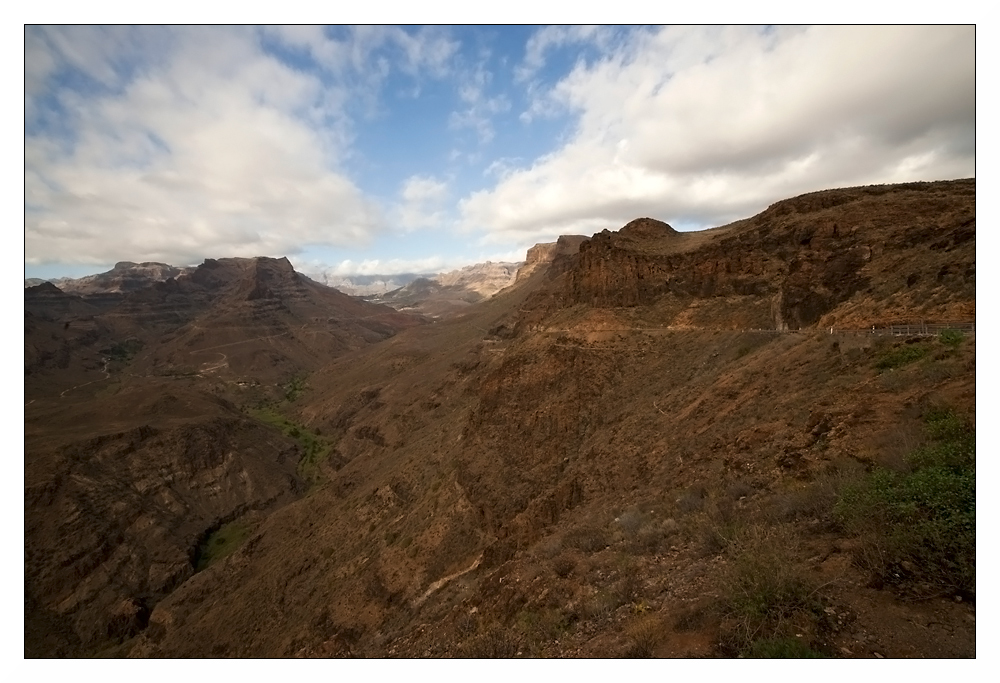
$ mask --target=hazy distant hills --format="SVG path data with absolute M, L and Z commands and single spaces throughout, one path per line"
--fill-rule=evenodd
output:
M 348 295 L 364 297 L 375 296 L 403 287 L 418 278 L 432 276 L 428 274 L 408 273 L 385 275 L 378 274 L 368 275 L 336 275 L 325 271 L 309 274 L 310 278 L 327 286 L 335 288 Z
M 430 277 L 417 278 L 405 286 L 372 298 L 373 301 L 381 302 L 400 310 L 417 312 L 437 318 L 460 312 L 467 307 L 490 297 L 514 283 L 522 263 L 486 262 Z

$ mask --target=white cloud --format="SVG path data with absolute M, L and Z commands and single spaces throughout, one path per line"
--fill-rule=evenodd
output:
M 451 60 L 460 45 L 448 36 L 447 32 L 439 27 L 424 27 L 412 33 L 395 26 L 360 26 L 347 28 L 344 38 L 333 37 L 329 30 L 320 26 L 294 25 L 264 28 L 264 34 L 278 40 L 286 46 L 309 54 L 318 65 L 329 73 L 341 76 L 350 73 L 360 77 L 359 83 L 366 83 L 373 92 L 388 73 L 391 64 L 379 53 L 388 49 L 394 58 L 392 66 L 409 75 L 416 76 L 425 73 L 438 78 L 445 76 L 449 71 Z
M 514 249 L 500 251 L 494 250 L 484 250 L 477 253 L 471 252 L 465 255 L 433 256 L 410 258 L 343 260 L 332 265 L 315 259 L 309 260 L 292 257 L 291 261 L 296 270 L 320 282 L 331 282 L 339 278 L 360 275 L 368 276 L 377 275 L 395 275 L 407 273 L 436 274 L 450 272 L 475 263 L 492 262 L 504 262 L 509 263 L 523 261 L 527 250 L 533 244 L 527 244 Z
M 488 96 L 487 91 L 493 75 L 481 65 L 476 70 L 465 76 L 465 82 L 459 87 L 459 98 L 465 107 L 461 110 L 452 112 L 449 119 L 449 126 L 455 129 L 470 128 L 476 131 L 481 145 L 490 142 L 494 136 L 493 117 L 510 109 L 510 102 L 505 95 Z
M 25 243 L 27 264 L 53 261 L 103 263 L 140 257 L 183 264 L 205 257 L 291 253 L 308 244 L 356 245 L 363 242 L 384 222 L 378 211 L 336 166 L 350 135 L 342 110 L 346 92 L 289 67 L 261 51 L 252 30 L 182 29 L 161 38 L 171 46 L 162 63 L 148 64 L 132 77 L 114 66 L 117 57 L 102 52 L 83 54 L 98 41 L 85 30 L 82 35 L 65 28 L 41 34 L 32 49 L 44 51 L 38 42 L 59 46 L 47 52 L 58 64 L 37 70 L 36 84 L 67 63 L 97 77 L 107 88 L 87 97 L 71 90 L 57 91 L 70 137 L 47 128 L 25 135 Z
M 547 54 L 550 50 L 574 44 L 592 44 L 600 49 L 606 49 L 610 47 L 614 32 L 613 28 L 605 26 L 593 26 L 574 25 L 570 26 L 547 26 L 540 29 L 531 36 L 526 44 L 523 62 L 515 70 L 515 79 L 521 82 L 531 80 L 544 68 Z
M 636 32 L 618 48 L 591 64 L 581 62 L 553 88 L 538 95 L 528 112 L 569 111 L 580 117 L 568 144 L 524 168 L 505 173 L 494 188 L 469 195 L 460 204 L 463 225 L 470 230 L 486 229 L 493 241 L 549 239 L 558 234 L 615 228 L 640 215 L 708 226 L 757 212 L 776 199 L 834 186 L 967 176 L 974 173 L 975 36 L 973 27 L 839 27 L 756 29 L 682 27 Z M 559 42 L 550 36 L 538 44 Z
M 427 229 L 443 228 L 446 220 L 445 202 L 448 196 L 448 184 L 430 177 L 412 176 L 405 181 L 400 193 L 401 200 L 396 205 L 394 215 L 396 225 L 404 230 Z

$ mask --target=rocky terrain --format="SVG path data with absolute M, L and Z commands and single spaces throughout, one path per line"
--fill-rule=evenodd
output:
M 975 657 L 975 181 L 828 190 L 779 202 L 757 216 L 701 233 L 681 233 L 650 217 L 588 237 L 568 237 L 530 250 L 513 286 L 432 324 L 405 322 L 351 344 L 307 346 L 308 319 L 355 324 L 396 321 L 389 313 L 319 314 L 340 299 L 319 294 L 280 261 L 206 263 L 196 273 L 133 294 L 107 330 L 154 329 L 137 353 L 100 372 L 103 381 L 58 396 L 52 367 L 26 378 L 26 459 L 26 654 L 135 656 L 682 657 L 752 656 Z M 280 341 L 276 365 L 234 350 Z M 924 325 L 897 337 L 889 325 L 908 321 Z M 59 317 L 31 324 L 57 335 Z

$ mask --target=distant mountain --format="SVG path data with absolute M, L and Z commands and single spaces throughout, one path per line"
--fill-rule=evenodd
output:
M 121 335 L 137 335 L 139 329 L 160 330 L 155 350 L 137 359 L 137 366 L 195 373 L 224 360 L 226 373 L 248 374 L 262 381 L 283 378 L 298 369 L 310 368 L 331 357 L 386 338 L 401 330 L 421 323 L 421 319 L 343 293 L 298 274 L 286 258 L 211 258 L 182 276 L 130 293 L 110 315 L 120 318 Z M 207 351 L 225 345 L 224 352 Z
M 421 277 L 428 277 L 427 273 L 378 274 L 368 275 L 353 275 L 347 276 L 334 274 L 327 271 L 322 271 L 308 276 L 314 281 L 336 289 L 348 295 L 364 297 L 377 296 L 404 286 Z
M 434 317 L 442 317 L 459 312 L 468 306 L 489 298 L 498 292 L 514 283 L 522 263 L 484 262 L 434 276 L 417 278 L 405 286 L 372 299 L 401 310 L 414 311 Z
M 112 270 L 106 272 L 75 279 L 64 278 L 55 283 L 64 291 L 84 295 L 115 293 L 125 293 L 141 289 L 155 282 L 160 282 L 177 277 L 184 273 L 191 272 L 194 268 L 182 268 L 156 262 L 135 263 L 127 261 L 117 262 Z

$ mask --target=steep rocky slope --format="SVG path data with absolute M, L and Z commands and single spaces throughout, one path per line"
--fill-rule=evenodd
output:
M 329 449 L 318 465 L 323 481 L 313 493 L 268 515 L 241 550 L 180 585 L 151 611 L 148 628 L 123 647 L 133 656 L 497 656 L 734 655 L 753 644 L 835 656 L 975 656 L 975 588 L 925 582 L 918 557 L 893 566 L 895 585 L 873 580 L 863 541 L 846 530 L 833 510 L 843 490 L 881 467 L 905 474 L 912 449 L 937 439 L 925 424 L 944 413 L 975 429 L 975 335 L 895 338 L 868 331 L 899 318 L 942 320 L 972 319 L 975 309 L 975 181 L 829 191 L 782 202 L 753 218 L 700 234 L 682 234 L 651 218 L 536 254 L 536 266 L 513 287 L 456 318 L 413 329 L 334 361 L 308 378 L 309 388 L 284 410 L 323 437 Z M 737 599 L 749 580 L 787 592 L 767 622 L 749 622 Z M 776 641 L 748 639 L 765 625 Z
M 133 635 L 145 627 L 151 607 L 194 573 L 199 545 L 222 523 L 238 518 L 250 524 L 252 511 L 267 510 L 295 498 L 304 486 L 295 472 L 299 457 L 294 442 L 246 418 L 235 407 L 211 396 L 168 386 L 127 388 L 114 396 L 93 398 L 83 406 L 58 405 L 26 417 L 25 504 L 25 638 L 27 655 L 75 655 Z M 104 429 L 98 437 L 93 435 L 97 419 Z

